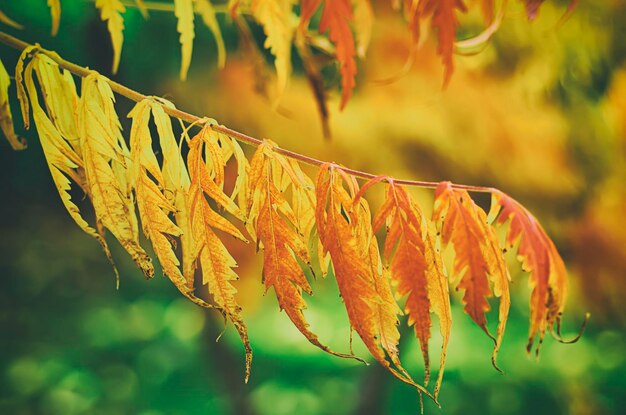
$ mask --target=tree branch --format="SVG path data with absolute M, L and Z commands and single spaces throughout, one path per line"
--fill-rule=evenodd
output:
M 84 77 L 97 72 L 65 60 L 54 52 L 42 48 L 37 45 L 37 52 L 45 54 L 61 67 L 78 76 Z M 239 141 L 255 146 L 259 146 L 263 140 L 245 134 L 222 125 L 209 125 L 215 131 L 227 135 Z M 134 101 L 139 102 L 150 97 L 103 76 L 114 92 Z M 327 164 L 327 162 L 275 146 L 274 151 L 285 156 L 306 164 L 317 166 Z M 169 107 L 161 104 L 165 112 L 172 117 L 191 123 L 202 125 L 205 123 L 205 119 L 178 109 Z M 23 50 L 33 45 L 0 31 L 0 42 L 17 50 Z M 435 189 L 439 182 L 393 179 L 394 183 L 401 185 Z M 348 174 L 361 179 L 369 180 L 381 177 L 374 174 L 338 165 L 335 167 Z M 498 190 L 490 187 L 452 184 L 453 188 L 475 192 L 490 193 Z

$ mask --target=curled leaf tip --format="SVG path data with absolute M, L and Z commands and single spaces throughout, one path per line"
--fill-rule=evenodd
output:
M 561 325 L 562 313 L 559 313 L 556 320 L 556 332 L 551 328 L 550 332 L 553 338 L 560 343 L 565 344 L 572 344 L 577 342 L 583 335 L 585 330 L 591 314 L 587 312 L 576 336 L 571 339 L 567 340 L 562 338 L 561 331 Z
M 497 358 L 496 356 L 492 356 L 492 365 L 499 373 L 504 374 L 506 373 L 498 366 L 497 362 Z

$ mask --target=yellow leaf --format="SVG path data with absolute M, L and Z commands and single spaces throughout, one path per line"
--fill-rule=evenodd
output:
M 70 178 L 82 188 L 85 188 L 85 183 L 82 175 L 77 171 L 82 165 L 82 161 L 69 144 L 62 136 L 40 105 L 32 74 L 33 70 L 53 70 L 58 72 L 58 68 L 48 68 L 48 63 L 41 64 L 42 56 L 38 54 L 27 66 L 25 72 L 25 81 L 33 108 L 33 117 L 42 148 L 53 180 L 61 198 L 62 203 L 74 221 L 84 232 L 97 240 L 102 247 L 107 257 L 113 265 L 115 274 L 119 276 L 106 241 L 94 228 L 90 226 L 82 216 L 78 207 L 71 199 L 70 192 L 72 188 Z M 50 86 L 45 83 L 48 77 L 41 77 L 40 85 L 44 88 Z
M 123 141 L 119 127 L 119 119 L 112 119 L 111 108 L 113 108 L 112 93 L 106 81 L 96 74 L 92 74 L 83 79 L 82 93 L 79 111 L 79 128 L 87 188 L 93 204 L 98 221 L 113 234 L 146 276 L 150 278 L 155 274 L 150 258 L 139 244 L 136 213 L 130 192 L 130 179 L 126 176 L 129 162 L 123 155 L 126 151 L 119 142 Z
M 150 100 L 143 100 L 137 104 L 129 114 L 133 121 L 130 137 L 131 155 L 133 162 L 133 172 L 137 205 L 141 219 L 143 232 L 152 243 L 153 248 L 165 274 L 183 294 L 193 302 L 203 307 L 212 308 L 209 304 L 193 295 L 193 285 L 189 286 L 179 268 L 180 264 L 172 245 L 173 238 L 182 236 L 183 230 L 170 219 L 169 215 L 176 212 L 176 208 L 166 197 L 161 189 L 165 182 L 161 174 L 156 157 L 152 149 L 152 141 L 149 127 L 150 113 L 152 109 L 162 107 Z
M 135 0 L 135 3 L 141 14 L 144 19 L 148 19 L 149 17 L 148 8 L 144 0 Z
M 23 29 L 23 26 L 10 18 L 1 10 L 0 11 L 0 23 L 5 24 L 9 26 L 19 30 Z
M 369 0 L 353 0 L 354 10 L 354 27 L 357 46 L 357 55 L 364 60 L 371 38 L 372 28 L 374 21 L 374 13 Z
M 0 61 L 0 127 L 12 148 L 15 150 L 22 150 L 26 148 L 26 141 L 22 139 L 15 134 L 11 109 L 10 107 L 8 91 L 10 84 L 10 78 L 1 60 Z
M 124 24 L 122 15 L 125 11 L 125 7 L 120 0 L 95 0 L 95 5 L 100 11 L 102 21 L 107 21 L 107 26 L 110 33 L 114 55 L 112 68 L 112 72 L 115 74 L 118 70 L 121 54 L 123 42 L 123 36 Z
M 20 105 L 24 126 L 27 131 L 30 127 L 30 115 L 29 102 L 25 87 L 23 77 L 25 60 L 30 57 L 31 54 L 35 53 L 38 48 L 38 45 L 32 45 L 25 48 L 20 55 L 16 65 L 15 76 L 18 100 Z
M 195 36 L 194 29 L 194 19 L 193 0 L 174 0 L 175 14 L 178 20 L 177 25 L 177 30 L 180 34 L 181 52 L 182 58 L 180 72 L 180 80 L 186 80 L 188 70 L 191 62 L 193 46 L 193 40 Z
M 243 215 L 236 203 L 230 197 L 224 193 L 220 187 L 211 176 L 223 179 L 224 173 L 223 171 L 225 163 L 222 157 L 222 153 L 217 140 L 217 133 L 212 130 L 209 126 L 205 126 L 192 140 L 190 144 L 190 153 L 188 157 L 188 165 L 194 165 L 196 176 L 199 184 L 205 193 L 214 200 L 220 206 L 239 219 L 244 221 Z M 202 153 L 201 148 L 206 145 L 209 156 L 207 161 L 210 161 L 211 171 L 202 160 Z M 190 175 L 194 174 L 189 170 Z
M 217 56 L 218 68 L 223 69 L 225 65 L 226 57 L 226 51 L 224 41 L 222 35 L 216 16 L 214 8 L 210 0 L 195 0 L 194 3 L 195 11 L 199 13 L 204 23 L 210 30 L 215 38 L 217 49 Z
M 275 64 L 277 76 L 277 95 L 276 104 L 284 92 L 291 73 L 291 47 L 295 28 L 297 21 L 292 13 L 293 3 L 291 0 L 254 0 L 252 6 L 253 15 L 259 23 L 263 26 L 266 37 L 264 46 L 271 51 L 275 58 Z
M 60 21 L 61 13 L 61 9 L 60 0 L 48 0 L 48 6 L 50 7 L 50 11 L 52 20 L 52 24 L 51 35 L 56 36 L 58 32 Z
M 164 193 L 167 198 L 175 207 L 174 215 L 176 224 L 182 231 L 180 238 L 182 251 L 183 272 L 188 288 L 193 288 L 195 244 L 192 235 L 191 224 L 189 216 L 188 195 L 190 183 L 190 179 L 173 132 L 170 118 L 165 112 L 162 105 L 152 101 L 152 111 L 159 138 L 160 147 L 163 154 L 163 164 L 162 169 Z M 164 105 L 173 108 L 173 104 L 161 99 Z
M 501 225 L 509 223 L 506 239 L 506 244 L 511 249 L 519 239 L 518 258 L 522 262 L 524 270 L 530 272 L 529 279 L 529 284 L 532 289 L 530 301 L 530 324 L 527 351 L 531 352 L 536 336 L 540 337 L 536 351 L 538 355 L 545 333 L 548 329 L 554 333 L 553 327 L 556 322 L 557 328 L 556 337 L 562 341 L 559 333 L 560 319 L 564 308 L 567 295 L 567 278 L 564 263 L 555 246 L 535 217 L 518 202 L 502 192 L 493 193 L 493 204 L 495 212 L 500 212 L 497 221 Z
M 204 193 L 208 194 L 214 200 L 218 199 L 232 202 L 210 178 L 202 157 L 202 147 L 204 142 L 209 142 L 216 146 L 215 136 L 201 132 L 191 140 L 187 162 L 191 180 L 188 205 L 196 251 L 193 256 L 202 270 L 202 282 L 206 285 L 216 305 L 233 324 L 238 332 L 244 346 L 246 354 L 246 369 L 245 382 L 249 379 L 252 354 L 246 326 L 241 315 L 241 308 L 237 303 L 235 298 L 236 290 L 232 283 L 239 276 L 232 270 L 237 264 L 213 229 L 219 229 L 245 241 L 245 238 L 236 227 L 214 211 L 210 206 L 205 198 Z M 213 182 L 212 186 L 207 185 L 207 181 Z M 211 128 L 207 126 L 202 131 Z
M 77 124 L 78 102 L 79 99 L 76 90 L 76 86 L 71 73 L 66 70 L 59 68 L 57 64 L 45 55 L 40 54 L 35 61 L 37 67 L 36 71 L 42 94 L 46 103 L 46 107 L 52 121 L 59 132 L 70 144 L 75 151 L 80 155 L 78 127 Z

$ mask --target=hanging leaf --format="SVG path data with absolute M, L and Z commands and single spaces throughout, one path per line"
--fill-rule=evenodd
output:
M 80 139 L 78 130 L 77 119 L 79 100 L 74 79 L 69 71 L 60 69 L 57 64 L 43 54 L 32 62 L 37 68 L 37 75 L 41 91 L 44 98 L 46 108 L 55 127 L 64 139 L 67 141 L 77 154 L 81 154 L 80 145 Z
M 226 57 L 226 50 L 223 38 L 216 16 L 214 8 L 210 0 L 195 0 L 194 3 L 195 12 L 200 15 L 204 23 L 212 33 L 215 39 L 217 47 L 217 56 L 218 68 L 222 69 L 225 67 Z
M 455 255 L 453 274 L 453 282 L 458 290 L 464 290 L 463 301 L 465 311 L 495 343 L 492 358 L 493 365 L 497 368 L 496 359 L 504 331 L 510 305 L 509 286 L 510 276 L 494 230 L 488 223 L 485 212 L 476 205 L 465 190 L 453 189 L 451 182 L 441 182 L 434 193 L 436 198 L 433 218 L 440 223 L 442 242 L 454 245 Z M 490 308 L 487 298 L 492 296 L 492 291 L 489 285 L 490 280 L 493 285 L 493 295 L 500 298 L 499 322 L 496 339 L 491 335 L 487 327 L 486 313 Z
M 391 293 L 387 277 L 383 272 L 376 241 L 372 231 L 368 208 L 363 198 L 353 205 L 352 197 L 343 187 L 341 179 L 332 165 L 326 164 L 319 170 L 316 188 L 317 194 L 316 221 L 319 236 L 325 252 L 329 252 L 331 257 L 336 280 L 347 311 L 351 326 L 361 338 L 371 354 L 398 379 L 415 387 L 421 392 L 431 396 L 423 387 L 415 383 L 401 365 L 398 350 L 399 333 L 397 329 L 399 309 Z M 349 182 L 350 187 L 354 190 L 354 184 Z
M 61 11 L 61 7 L 60 0 L 48 0 L 48 5 L 50 8 L 50 10 L 52 21 L 51 35 L 55 36 L 57 35 L 60 23 Z
M 329 39 L 336 45 L 336 57 L 340 66 L 342 92 L 340 109 L 343 109 L 347 103 L 355 86 L 355 79 L 357 71 L 355 56 L 355 44 L 353 35 L 349 24 L 353 19 L 352 8 L 349 0 L 324 0 L 324 5 L 321 18 L 319 25 L 319 29 L 321 33 L 329 32 Z
M 72 88 L 67 83 L 73 83 L 72 77 L 64 78 L 65 84 L 52 85 L 48 83 L 60 80 L 49 74 L 59 72 L 57 65 L 44 55 L 36 55 L 29 63 L 25 70 L 25 81 L 31 103 L 33 107 L 33 117 L 42 148 L 53 180 L 64 206 L 77 225 L 87 234 L 96 239 L 103 249 L 107 257 L 113 266 L 115 273 L 119 280 L 119 275 L 104 237 L 97 232 L 83 217 L 78 207 L 71 199 L 72 181 L 84 189 L 88 188 L 84 178 L 83 163 L 80 157 L 68 142 L 57 129 L 52 121 L 41 107 L 33 78 L 33 71 L 37 71 L 39 83 L 42 89 L 55 90 L 64 87 Z M 65 108 L 76 105 L 76 101 L 72 100 L 66 104 Z M 50 105 L 45 105 L 50 109 Z
M 320 342 L 317 336 L 311 331 L 303 313 L 306 308 L 306 304 L 302 296 L 302 290 L 312 296 L 312 290 L 298 261 L 310 265 L 310 258 L 305 239 L 294 230 L 296 225 L 286 218 L 298 219 L 283 196 L 279 183 L 275 182 L 276 177 L 289 177 L 289 184 L 294 194 L 300 194 L 299 189 L 308 184 L 303 182 L 284 157 L 273 152 L 270 142 L 264 142 L 257 150 L 250 164 L 261 171 L 251 171 L 249 177 L 259 177 L 258 182 L 249 184 L 250 192 L 259 205 L 258 212 L 254 218 L 249 218 L 253 223 L 257 241 L 263 249 L 263 281 L 267 292 L 271 287 L 275 291 L 279 306 L 287 315 L 296 327 L 311 343 L 330 354 L 342 357 L 350 358 L 355 356 L 335 352 Z
M 25 149 L 27 145 L 25 140 L 17 136 L 14 129 L 12 113 L 11 111 L 8 92 L 11 81 L 9 76 L 1 60 L 0 61 L 0 127 L 13 150 L 21 150 Z
M 193 40 L 195 36 L 194 25 L 194 17 L 193 0 L 174 0 L 175 14 L 178 20 L 177 25 L 177 30 L 180 35 L 181 53 L 181 57 L 180 79 L 184 81 L 186 79 L 189 68 L 191 62 L 193 46 Z
M 454 49 L 454 45 L 458 23 L 455 13 L 457 9 L 462 12 L 466 12 L 467 9 L 462 0 L 427 0 L 423 7 L 423 15 L 432 16 L 432 24 L 437 29 L 438 35 L 438 52 L 442 59 L 444 67 L 444 86 L 447 86 L 454 69 L 453 57 Z
M 110 34 L 113 47 L 113 58 L 112 73 L 117 73 L 120 61 L 123 42 L 123 36 L 124 24 L 122 15 L 125 11 L 125 7 L 120 0 L 95 0 L 95 5 L 100 11 L 102 21 L 106 21 L 108 29 Z
M 311 294 L 307 267 L 322 277 L 331 264 L 351 325 L 374 358 L 399 379 L 437 400 L 442 380 L 451 325 L 448 287 L 439 244 L 453 245 L 455 254 L 451 285 L 463 291 L 464 311 L 496 342 L 491 358 L 495 367 L 510 307 L 509 277 L 498 237 L 485 212 L 476 205 L 465 189 L 493 193 L 491 218 L 499 225 L 509 224 L 504 244 L 509 248 L 519 243 L 518 255 L 530 275 L 531 311 L 528 350 L 539 336 L 538 350 L 548 329 L 558 341 L 565 342 L 560 335 L 560 321 L 567 294 L 566 266 L 542 227 L 524 207 L 496 189 L 440 183 L 435 192 L 434 222 L 429 222 L 399 182 L 384 176 L 375 177 L 360 189 L 355 179 L 372 175 L 331 164 L 322 164 L 315 183 L 302 171 L 299 162 L 322 163 L 233 131 L 208 118 L 201 119 L 176 110 L 173 104 L 163 99 L 142 97 L 131 113 L 130 150 L 123 137 L 111 86 L 136 100 L 137 95 L 94 72 L 65 62 L 57 55 L 36 46 L 26 46 L 16 66 L 17 92 L 26 126 L 31 113 L 51 175 L 65 208 L 82 230 L 99 241 L 110 258 L 104 231 L 109 230 L 148 278 L 155 273 L 150 259 L 139 243 L 137 207 L 144 233 L 151 242 L 164 272 L 188 299 L 206 308 L 216 308 L 236 327 L 246 352 L 246 381 L 250 372 L 252 353 L 242 312 L 236 298 L 236 263 L 220 238 L 224 236 L 248 242 L 240 228 L 244 225 L 264 255 L 263 284 L 276 293 L 279 306 L 308 340 L 325 351 L 343 357 L 355 357 L 330 351 L 311 331 L 304 315 L 304 292 Z M 437 316 L 443 341 L 437 381 L 432 394 L 413 380 L 400 361 L 398 317 L 402 312 L 395 300 L 403 300 L 402 306 L 419 342 L 425 364 L 425 384 L 430 379 L 429 345 L 432 327 L 432 312 Z M 385 201 L 373 219 L 363 194 L 384 179 L 389 183 Z M 201 131 L 190 140 L 184 128 L 180 143 L 175 139 L 169 114 L 203 125 Z M 96 223 L 90 226 L 70 196 L 77 184 L 94 206 Z M 486 315 L 491 295 L 499 298 L 499 321 L 495 338 L 488 332 Z M 206 301 L 194 295 L 196 270 L 209 291 Z M 389 267 L 383 265 L 375 232 L 386 223 L 387 231 L 382 254 Z M 250 162 L 235 139 L 260 145 Z M 8 73 L 0 71 L 0 103 L 7 102 Z M 157 157 L 150 124 L 151 116 L 155 124 L 162 162 Z M 69 70 L 83 77 L 80 98 Z M 234 183 L 227 178 L 225 167 L 236 162 Z M 180 151 L 185 138 L 189 148 L 186 161 Z M 407 182 L 412 185 L 431 187 L 430 182 Z M 441 237 L 438 241 L 433 224 L 437 222 Z M 12 119 L 2 116 L 3 129 Z M 0 104 L 3 115 L 10 110 Z M 234 217 L 243 223 L 235 226 Z
M 291 73 L 291 47 L 293 40 L 295 25 L 295 17 L 292 12 L 293 4 L 292 0 L 253 0 L 252 5 L 252 11 L 255 18 L 263 27 L 266 37 L 264 46 L 271 51 L 275 58 L 275 66 L 276 68 L 278 89 L 276 103 L 280 99 L 287 85 L 288 80 Z
M 163 193 L 167 199 L 175 207 L 174 215 L 176 226 L 183 232 L 180 236 L 182 255 L 182 273 L 185 279 L 188 291 L 194 288 L 195 254 L 196 250 L 192 232 L 192 227 L 189 216 L 190 209 L 188 197 L 190 183 L 190 179 L 173 132 L 170 117 L 164 112 L 164 107 L 174 108 L 173 104 L 161 98 L 159 101 L 151 101 L 151 110 L 158 134 L 160 147 L 163 154 L 163 164 L 162 168 L 163 182 Z
M 78 116 L 86 184 L 86 188 L 91 199 L 99 222 L 113 234 L 143 272 L 146 278 L 150 278 L 155 274 L 150 258 L 138 242 L 138 227 L 134 204 L 132 199 L 130 179 L 126 176 L 127 171 L 131 171 L 129 154 L 122 137 L 118 119 L 113 109 L 114 97 L 107 83 L 97 73 L 83 79 L 81 101 Z
M 437 398 L 443 377 L 447 350 L 452 322 L 447 279 L 440 251 L 437 246 L 435 233 L 432 227 L 424 217 L 418 206 L 412 202 L 406 190 L 390 181 L 385 202 L 373 220 L 373 231 L 376 232 L 383 223 L 387 223 L 388 235 L 385 241 L 385 255 L 390 263 L 391 278 L 397 286 L 396 290 L 399 296 L 406 297 L 404 310 L 408 317 L 408 326 L 414 325 L 415 337 L 419 340 L 425 365 L 425 384 L 428 384 L 430 370 L 428 346 L 432 323 L 430 313 L 435 313 L 439 319 L 440 331 L 443 340 L 438 377 L 433 397 Z
M 205 193 L 219 205 L 225 208 L 234 202 L 211 180 L 207 167 L 202 158 L 202 151 L 204 146 L 217 147 L 216 135 L 207 124 L 191 141 L 187 164 L 191 179 L 188 204 L 189 208 L 189 214 L 196 251 L 194 256 L 202 271 L 202 283 L 206 285 L 216 305 L 233 324 L 238 332 L 244 346 L 246 354 L 246 369 L 245 382 L 249 380 L 252 357 L 252 352 L 249 342 L 247 328 L 241 316 L 241 308 L 235 300 L 236 289 L 231 282 L 239 278 L 233 270 L 237 264 L 213 230 L 218 229 L 243 241 L 247 241 L 238 229 L 231 223 L 212 209 L 205 198 Z M 217 157 L 219 148 L 208 152 L 213 157 Z M 217 165 L 221 164 L 218 160 Z
M 494 192 L 493 197 L 493 212 L 500 212 L 497 220 L 499 224 L 509 223 L 506 239 L 506 243 L 510 250 L 519 239 L 518 257 L 522 263 L 525 271 L 530 272 L 529 284 L 531 288 L 530 309 L 531 310 L 529 336 L 526 350 L 530 353 L 537 335 L 539 340 L 536 350 L 538 354 L 547 329 L 553 330 L 554 324 L 560 325 L 560 318 L 565 304 L 567 293 L 567 278 L 566 271 L 563 261 L 554 245 L 534 216 L 516 201 L 510 197 L 500 192 Z M 556 336 L 560 338 L 558 331 Z
M 364 59 L 371 39 L 372 29 L 375 17 L 371 4 L 369 0 L 352 0 L 354 7 L 354 26 L 356 37 L 357 49 L 357 53 L 360 58 Z
M 7 25 L 16 29 L 21 30 L 23 29 L 23 26 L 10 18 L 1 10 L 0 11 L 0 23 Z

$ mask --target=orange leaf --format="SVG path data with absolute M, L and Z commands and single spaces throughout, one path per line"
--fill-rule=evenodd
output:
M 424 16 L 432 14 L 433 19 L 432 23 L 438 32 L 438 52 L 442 59 L 444 67 L 444 86 L 447 85 L 454 70 L 453 56 L 456 33 L 456 29 L 458 25 L 458 21 L 455 15 L 455 8 L 465 13 L 467 9 L 462 0 L 427 0 L 424 5 L 423 12 Z
M 404 310 L 408 316 L 408 325 L 414 325 L 415 334 L 420 343 L 425 365 L 425 383 L 428 383 L 430 373 L 428 347 L 432 322 L 430 313 L 434 312 L 440 320 L 440 333 L 443 339 L 439 372 L 434 394 L 437 397 L 443 377 L 447 349 L 451 327 L 451 315 L 448 285 L 441 254 L 436 247 L 435 234 L 431 226 L 429 227 L 417 205 L 411 202 L 409 195 L 404 188 L 391 182 L 389 186 L 386 199 L 379 213 L 374 220 L 376 224 L 387 218 L 389 232 L 385 243 L 386 247 L 397 246 L 390 265 L 392 280 L 396 282 L 398 295 L 406 297 Z M 386 249 L 385 256 L 389 257 L 391 249 Z
M 301 0 L 300 23 L 300 29 L 303 29 L 307 27 L 311 18 L 312 18 L 319 6 L 322 0 Z
M 263 277 L 266 290 L 273 286 L 280 307 L 287 315 L 299 331 L 314 345 L 331 354 L 342 357 L 355 357 L 335 352 L 320 342 L 317 336 L 311 331 L 303 313 L 306 304 L 302 296 L 302 290 L 312 296 L 312 290 L 296 257 L 307 264 L 311 262 L 306 243 L 297 233 L 294 228 L 295 224 L 286 219 L 285 210 L 289 206 L 273 179 L 284 174 L 283 166 L 291 168 L 289 162 L 282 156 L 273 152 L 269 143 L 265 141 L 258 149 L 252 159 L 251 165 L 261 166 L 259 179 L 250 188 L 252 199 L 257 199 L 260 206 L 257 217 L 253 219 L 256 236 L 263 249 Z M 296 175 L 291 183 L 292 192 L 296 193 L 300 184 Z
M 457 288 L 464 290 L 463 302 L 465 311 L 495 342 L 492 358 L 493 365 L 497 368 L 496 359 L 503 335 L 510 305 L 509 286 L 510 276 L 494 230 L 488 223 L 485 212 L 476 205 L 465 190 L 453 189 L 451 182 L 442 182 L 437 187 L 433 217 L 441 222 L 441 236 L 444 244 L 454 244 L 455 256 L 453 275 Z M 493 295 L 500 297 L 499 323 L 496 339 L 488 332 L 486 314 L 490 309 L 487 298 L 492 296 L 489 280 L 493 283 Z
M 349 0 L 324 0 L 324 5 L 321 18 L 319 25 L 319 31 L 322 33 L 329 31 L 329 37 L 336 47 L 336 56 L 340 66 L 342 93 L 340 109 L 344 108 L 350 98 L 352 91 L 355 86 L 355 77 L 357 72 L 357 68 L 355 58 L 355 43 L 352 31 L 350 27 L 350 23 L 353 19 L 352 8 Z
M 547 328 L 551 330 L 555 322 L 558 326 L 566 300 L 567 290 L 566 270 L 562 259 L 553 243 L 533 215 L 515 200 L 503 193 L 498 192 L 493 194 L 494 209 L 501 210 L 497 220 L 500 225 L 509 221 L 509 227 L 506 238 L 507 246 L 512 247 L 519 238 L 518 258 L 522 261 L 524 270 L 530 273 L 529 282 L 532 289 L 530 301 L 531 310 L 529 336 L 527 350 L 531 352 L 535 338 L 539 335 L 539 342 L 536 351 L 538 353 Z
M 363 198 L 357 204 L 353 204 L 353 199 L 344 188 L 341 178 L 330 165 L 326 164 L 319 171 L 316 189 L 317 195 L 316 222 L 321 242 L 325 251 L 330 253 L 336 280 L 347 311 L 351 326 L 358 334 L 372 355 L 396 377 L 432 397 L 421 385 L 416 384 L 402 367 L 399 359 L 397 346 L 399 339 L 397 315 L 400 311 L 392 295 L 386 275 L 382 271 L 382 266 L 375 237 L 372 234 L 369 210 Z M 348 181 L 349 186 L 354 191 L 354 184 Z

